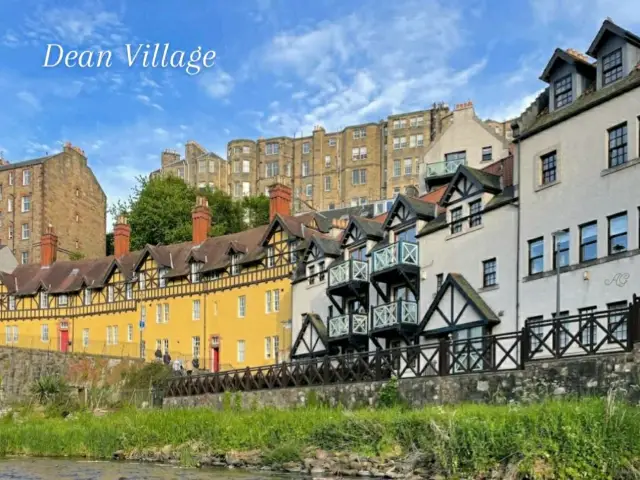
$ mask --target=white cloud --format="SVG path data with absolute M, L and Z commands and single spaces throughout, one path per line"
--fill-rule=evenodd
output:
M 528 108 L 538 96 L 542 93 L 543 89 L 542 89 L 532 93 L 528 94 L 513 101 L 508 103 L 502 103 L 495 106 L 490 110 L 488 112 L 487 118 L 488 118 L 498 121 L 504 121 L 516 118 Z
M 466 64 L 452 66 L 452 59 L 465 43 L 465 26 L 460 12 L 455 5 L 439 0 L 398 0 L 375 9 L 360 9 L 357 14 L 343 15 L 335 21 L 280 33 L 255 53 L 255 58 L 262 63 L 264 70 L 274 72 L 281 78 L 274 84 L 284 88 L 291 87 L 291 76 L 302 82 L 303 87 L 292 94 L 293 101 L 273 109 L 271 115 L 258 120 L 257 128 L 265 135 L 286 134 L 297 131 L 310 132 L 314 124 L 321 124 L 332 131 L 350 124 L 376 120 L 393 112 L 427 108 L 432 102 L 442 100 L 463 88 L 486 66 L 486 59 L 478 58 Z
M 544 24 L 548 24 L 557 21 L 569 22 L 581 26 L 595 36 L 594 30 L 605 18 L 610 17 L 615 22 L 623 26 L 640 23 L 640 3 L 632 1 L 608 0 L 584 0 L 577 2 L 570 0 L 530 0 L 534 18 Z
M 40 102 L 36 96 L 30 92 L 24 90 L 19 92 L 18 92 L 17 96 L 20 100 L 28 105 L 34 109 L 39 110 L 41 107 Z
M 201 75 L 199 80 L 199 84 L 203 89 L 207 95 L 215 99 L 219 99 L 227 97 L 232 91 L 235 83 L 233 77 L 220 68 L 218 66 L 215 70 Z
M 143 104 L 156 109 L 160 111 L 164 111 L 163 107 L 156 103 L 152 102 L 152 101 L 149 96 L 141 94 L 138 94 L 136 97 L 137 100 Z
M 36 154 L 43 155 L 49 155 L 57 152 L 59 149 L 52 148 L 50 145 L 32 141 L 28 141 L 25 149 L 26 153 L 32 155 Z

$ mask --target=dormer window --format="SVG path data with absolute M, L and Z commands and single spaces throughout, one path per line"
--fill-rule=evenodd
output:
M 356 249 L 350 250 L 349 254 L 349 258 L 357 260 L 366 261 L 366 246 L 362 246 L 362 247 Z
M 414 226 L 409 228 L 395 233 L 395 241 L 397 242 L 401 241 L 406 242 L 416 243 L 416 231 Z
M 15 311 L 16 309 L 16 299 L 14 295 L 10 295 L 8 301 L 8 306 L 10 311 Z
M 140 290 L 145 290 L 146 288 L 146 273 L 144 272 L 140 272 L 138 281 Z
M 201 263 L 196 262 L 192 262 L 190 267 L 191 269 L 191 282 L 194 283 L 199 283 L 201 279 L 201 273 L 200 275 L 201 267 Z
M 481 208 L 482 209 L 482 200 L 477 200 L 469 203 L 470 211 L 469 225 L 471 228 L 479 226 L 482 224 Z
M 108 285 L 107 290 L 107 301 L 110 303 L 114 302 L 115 293 L 114 290 L 114 286 L 112 285 Z
M 87 288 L 84 291 L 84 305 L 86 306 L 91 305 L 92 301 L 92 299 L 91 290 Z
M 240 271 L 240 267 L 238 263 L 238 256 L 239 255 L 235 254 L 231 256 L 231 275 L 238 275 Z
M 68 305 L 68 296 L 65 294 L 63 294 L 58 296 L 57 301 L 59 307 L 66 306 Z
M 618 49 L 602 57 L 602 74 L 603 76 L 602 81 L 603 87 L 618 80 L 623 77 L 622 53 L 622 49 L 618 47 Z
M 555 108 L 557 109 L 571 103 L 573 98 L 572 93 L 572 75 L 570 74 L 559 79 L 554 82 L 554 96 Z
M 44 291 L 41 291 L 40 294 L 40 308 L 43 309 L 47 309 L 49 305 L 48 304 L 48 293 Z
M 462 206 L 451 210 L 451 224 L 450 226 L 452 234 L 458 233 L 462 231 Z
M 267 267 L 270 268 L 275 266 L 275 254 L 274 249 L 272 246 L 268 246 L 266 251 L 267 261 Z
M 315 267 L 314 265 L 310 265 L 307 269 L 307 274 L 309 285 L 313 285 L 315 282 Z
M 131 300 L 133 297 L 133 284 L 131 283 L 126 283 L 125 287 L 126 291 L 126 298 L 127 300 Z
M 290 263 L 294 265 L 297 261 L 297 255 L 296 246 L 294 243 L 290 243 L 289 246 L 289 251 Z
M 161 288 L 165 288 L 166 286 L 166 275 L 167 271 L 166 268 L 161 268 L 158 270 L 159 282 L 159 287 Z

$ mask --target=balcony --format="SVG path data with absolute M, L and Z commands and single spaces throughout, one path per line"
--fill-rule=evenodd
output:
M 371 278 L 384 283 L 396 283 L 401 282 L 405 278 L 407 274 L 417 275 L 419 271 L 419 263 L 418 244 L 405 241 L 398 241 L 372 253 L 372 265 Z
M 371 330 L 372 335 L 376 335 L 383 336 L 388 333 L 403 330 L 407 333 L 412 334 L 417 330 L 419 322 L 417 302 L 405 300 L 401 300 L 373 307 L 372 311 Z
M 369 274 L 368 262 L 354 259 L 349 259 L 329 267 L 327 293 L 345 297 L 353 296 L 359 293 L 364 293 L 368 292 Z
M 330 342 L 348 341 L 348 343 L 365 345 L 368 341 L 368 318 L 367 314 L 355 313 L 350 313 L 330 318 L 328 322 L 329 338 Z
M 466 165 L 466 158 L 459 158 L 446 161 L 425 164 L 424 177 L 425 182 L 428 189 L 448 183 L 461 165 Z

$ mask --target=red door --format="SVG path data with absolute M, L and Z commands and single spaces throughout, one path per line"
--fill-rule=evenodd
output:
M 63 331 L 61 328 L 59 337 L 60 339 L 60 351 L 65 353 L 68 351 L 69 343 L 69 333 L 68 329 L 64 329 Z
M 212 362 L 211 369 L 214 373 L 219 371 L 219 347 L 214 347 L 210 350 L 212 350 L 211 354 Z

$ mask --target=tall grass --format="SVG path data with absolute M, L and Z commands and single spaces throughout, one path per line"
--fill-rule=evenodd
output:
M 260 449 L 269 458 L 280 455 L 284 447 L 288 456 L 312 448 L 385 456 L 393 452 L 404 455 L 418 452 L 424 467 L 449 475 L 487 471 L 500 465 L 513 464 L 534 478 L 542 478 L 546 470 L 553 472 L 553 478 L 635 478 L 620 474 L 632 475 L 640 457 L 640 410 L 632 406 L 591 399 L 573 401 L 551 402 L 528 406 L 503 406 L 465 405 L 443 408 L 435 407 L 416 410 L 385 409 L 350 412 L 324 408 L 312 408 L 283 411 L 273 410 L 215 412 L 203 409 L 179 410 L 126 410 L 104 417 L 95 417 L 85 413 L 73 420 L 30 418 L 6 419 L 0 425 L 0 454 L 23 454 L 37 456 L 79 456 L 95 458 L 110 458 L 114 452 L 199 442 L 214 452 Z

